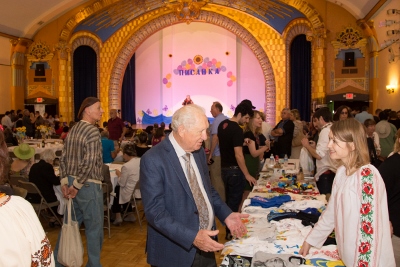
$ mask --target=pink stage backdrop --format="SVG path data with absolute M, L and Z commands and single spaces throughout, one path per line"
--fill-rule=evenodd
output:
M 212 102 L 219 101 L 223 106 L 226 116 L 232 116 L 237 103 L 244 99 L 250 99 L 258 110 L 263 110 L 265 101 L 264 77 L 259 63 L 249 48 L 232 34 L 224 29 L 210 24 L 200 23 L 174 25 L 158 32 L 146 40 L 136 52 L 136 112 L 139 124 L 144 112 L 151 116 L 156 116 L 162 114 L 168 117 L 172 116 L 173 112 L 181 107 L 186 95 L 190 95 L 194 103 L 204 107 L 207 116 L 211 117 L 210 109 Z

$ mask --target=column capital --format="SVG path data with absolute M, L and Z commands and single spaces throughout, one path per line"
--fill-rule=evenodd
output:
M 68 60 L 68 55 L 71 51 L 71 47 L 70 46 L 67 42 L 63 41 L 61 41 L 56 44 L 55 49 L 57 52 L 59 59 L 66 60 Z
M 10 42 L 12 45 L 12 53 L 18 52 L 22 53 L 26 53 L 26 52 L 29 47 L 33 42 L 31 39 L 23 38 L 19 38 L 17 39 L 11 39 Z
M 320 49 L 325 47 L 325 40 L 329 31 L 324 28 L 326 27 L 321 27 L 319 28 L 313 29 L 309 31 L 307 31 L 306 36 L 306 40 L 312 42 L 313 42 L 313 47 L 317 48 L 315 49 Z

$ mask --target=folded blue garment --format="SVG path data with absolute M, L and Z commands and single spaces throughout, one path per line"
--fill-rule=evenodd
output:
M 291 201 L 291 197 L 287 195 L 280 195 L 282 196 L 277 196 L 270 198 L 265 198 L 258 196 L 253 197 L 251 200 L 250 206 L 260 206 L 263 208 L 278 207 L 282 205 L 283 203 Z

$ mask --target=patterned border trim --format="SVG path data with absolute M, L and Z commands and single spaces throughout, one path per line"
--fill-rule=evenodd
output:
M 376 221 L 374 225 L 374 210 L 375 206 L 373 174 L 370 168 L 363 168 L 361 171 L 361 191 L 362 193 L 361 198 L 360 221 L 360 232 L 358 244 L 358 249 L 357 266 L 361 267 L 365 267 L 372 266 L 373 252 L 372 246 L 374 239 L 374 228 Z

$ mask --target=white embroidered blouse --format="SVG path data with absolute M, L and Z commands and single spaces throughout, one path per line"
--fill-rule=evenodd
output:
M 386 192 L 385 185 L 377 169 L 373 166 L 369 164 L 362 167 L 353 174 L 347 177 L 344 166 L 338 167 L 333 185 L 331 198 L 326 209 L 322 214 L 318 222 L 306 238 L 306 242 L 320 249 L 329 234 L 335 229 L 338 252 L 342 260 L 346 266 L 371 267 L 395 267 L 395 263 L 390 232 Z

